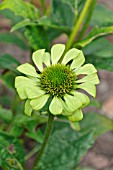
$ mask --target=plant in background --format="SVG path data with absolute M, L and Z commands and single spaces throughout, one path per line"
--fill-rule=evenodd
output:
M 83 118 L 82 109 L 90 103 L 90 98 L 85 94 L 88 93 L 95 98 L 96 93 L 96 89 L 95 85 L 99 83 L 97 73 L 97 69 L 104 69 L 109 71 L 113 71 L 113 46 L 109 41 L 102 37 L 113 33 L 113 12 L 106 7 L 100 4 L 96 4 L 96 0 L 68 0 L 51 0 L 47 6 L 46 1 L 42 0 L 38 1 L 41 7 L 40 11 L 35 4 L 35 1 L 28 2 L 23 0 L 14 1 L 10 0 L 4 0 L 0 5 L 1 15 L 11 20 L 12 24 L 11 32 L 0 33 L 0 42 L 9 43 L 13 44 L 25 51 L 29 51 L 30 55 L 33 51 L 32 59 L 37 68 L 28 63 L 23 64 L 14 57 L 8 54 L 0 54 L 0 68 L 2 71 L 0 78 L 12 95 L 12 97 L 7 94 L 4 94 L 0 99 L 0 117 L 1 121 L 0 134 L 0 166 L 2 169 L 23 170 L 25 169 L 25 160 L 28 164 L 31 157 L 37 153 L 37 157 L 33 166 L 33 170 L 75 170 L 80 162 L 81 158 L 85 155 L 88 149 L 92 147 L 96 138 L 109 130 L 113 130 L 112 121 L 102 115 L 93 112 L 84 114 L 84 119 L 80 121 Z M 62 34 L 66 34 L 67 40 L 65 42 L 66 46 L 60 42 L 53 46 L 55 38 L 58 38 Z M 96 103 L 99 101 L 91 101 L 90 107 Z M 18 98 L 17 91 L 21 99 L 26 100 L 25 103 Z M 46 131 L 44 137 L 44 131 L 45 123 L 47 123 Z M 23 143 L 31 144 L 27 149 Z M 51 137 L 50 136 L 53 124 L 54 120 L 54 126 Z M 27 152 L 25 155 L 24 148 L 26 148 Z M 17 17 L 13 17 L 15 13 Z M 101 16 L 105 16 L 104 20 Z M 84 90 L 87 92 L 84 94 Z M 28 148 L 30 147 L 31 151 Z

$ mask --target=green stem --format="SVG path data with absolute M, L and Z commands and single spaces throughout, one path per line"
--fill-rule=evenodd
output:
M 33 155 L 39 151 L 39 147 L 41 146 L 35 146 L 30 152 L 26 154 L 25 159 L 26 160 L 30 159 Z
M 45 0 L 40 0 L 40 1 L 42 8 L 43 14 L 47 13 L 46 12 L 46 9 Z
M 94 9 L 94 8 L 96 4 L 96 0 L 93 0 L 91 4 L 91 6 L 88 12 L 87 17 L 85 21 L 84 25 L 81 31 L 77 40 L 78 41 L 80 41 L 84 35 L 87 29 L 92 16 Z
M 34 165 L 33 170 L 38 170 L 38 166 L 41 158 L 45 149 L 46 145 L 51 134 L 52 129 L 54 120 L 54 115 L 53 115 L 50 113 L 49 112 L 48 122 L 46 127 L 45 136 L 40 150 L 39 151 L 38 157 L 36 159 Z
M 76 37 L 79 31 L 84 19 L 87 14 L 87 12 L 89 8 L 92 1 L 93 0 L 86 0 L 86 2 L 82 11 L 77 21 L 74 26 L 69 38 L 66 45 L 66 51 L 68 51 L 72 45 L 74 41 L 74 40 Z

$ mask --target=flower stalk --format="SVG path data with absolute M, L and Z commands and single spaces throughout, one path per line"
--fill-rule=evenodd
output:
M 49 112 L 48 118 L 48 122 L 46 127 L 45 136 L 41 147 L 39 151 L 38 157 L 36 159 L 34 165 L 33 170 L 38 170 L 39 163 L 44 151 L 46 146 L 48 142 L 49 137 L 50 137 L 53 125 L 54 119 L 54 115 L 53 115 L 50 113 Z
M 66 45 L 66 51 L 68 51 L 72 45 L 74 41 L 74 40 L 76 37 L 79 31 L 84 19 L 87 14 L 87 12 L 92 2 L 92 0 L 86 0 L 86 2 L 82 11 L 79 18 L 78 19 L 74 26 L 69 38 Z

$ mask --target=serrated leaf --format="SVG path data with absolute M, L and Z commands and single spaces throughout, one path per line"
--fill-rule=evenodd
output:
M 25 35 L 29 42 L 29 44 L 34 50 L 41 49 L 41 48 L 44 49 L 48 49 L 49 43 L 50 43 L 48 39 L 48 36 L 46 32 L 43 27 L 39 26 L 41 27 L 32 26 L 29 26 L 25 32 Z
M 5 122 L 10 122 L 12 120 L 13 116 L 12 111 L 8 109 L 6 109 L 1 106 L 0 107 L 0 119 L 4 121 Z
M 4 55 L 0 55 L 0 68 L 4 69 L 8 69 L 17 73 L 16 68 L 19 64 L 20 66 L 19 60 L 18 62 L 15 58 L 8 54 L 2 54 Z
M 0 131 L 0 166 L 4 169 L 20 170 L 24 170 L 23 165 L 24 167 L 24 152 L 23 147 L 20 143 L 19 140 L 12 136 L 11 136 L 7 133 Z
M 92 145 L 94 141 L 93 140 L 93 132 L 88 133 L 82 136 L 79 135 L 68 126 L 69 127 L 65 127 L 61 128 L 60 123 L 58 123 L 58 126 L 60 126 L 60 129 L 55 131 L 51 137 L 48 144 L 46 149 L 44 153 L 37 169 L 38 170 L 68 170 L 72 169 L 77 165 L 81 158 L 87 151 Z
M 54 130 L 55 128 L 55 130 L 49 140 L 49 142 L 45 151 L 42 157 L 41 161 L 37 170 L 68 170 L 73 169 L 77 166 L 81 159 L 87 151 L 92 145 L 97 137 L 111 130 L 113 130 L 113 121 L 106 117 L 97 113 L 87 113 L 84 115 L 84 119 L 81 122 L 81 130 L 80 132 L 76 132 L 71 129 L 70 128 L 67 123 L 55 123 Z
M 113 34 L 113 26 L 109 26 L 111 27 L 106 27 L 96 28 L 92 29 L 92 30 L 86 37 L 83 41 L 79 42 L 76 44 L 75 43 L 75 47 L 82 47 L 83 48 L 89 44 L 94 40 L 98 38 L 98 37 L 102 37 L 110 34 Z
M 19 22 L 11 28 L 11 32 L 15 31 L 23 27 L 32 25 L 36 25 L 36 23 L 31 21 L 30 19 L 27 19 L 23 20 Z
M 16 45 L 20 47 L 24 50 L 27 50 L 28 49 L 26 44 L 25 44 L 23 39 L 22 39 L 17 35 L 9 33 L 0 33 L 0 44 L 1 42 L 4 43 L 8 43 Z
M 39 17 L 39 14 L 37 8 L 31 4 L 22 0 L 12 0 L 14 1 L 10 0 L 4 0 L 0 5 L 0 10 L 9 9 L 15 13 L 15 14 L 24 17 L 22 18 L 27 18 L 34 19 Z

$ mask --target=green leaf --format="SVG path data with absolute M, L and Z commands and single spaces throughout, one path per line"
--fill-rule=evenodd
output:
M 34 140 L 39 143 L 43 143 L 44 134 L 42 133 L 40 129 L 38 131 L 32 132 L 28 132 L 27 131 L 26 136 Z
M 15 58 L 8 54 L 2 54 L 4 55 L 0 55 L 0 70 L 1 68 L 4 69 L 8 69 L 17 73 L 16 69 L 19 64 L 20 66 L 19 60 L 18 62 Z
M 98 113 L 87 113 L 84 117 L 83 121 L 81 121 L 81 130 L 85 132 L 85 133 L 90 131 L 91 130 L 93 131 L 94 129 L 94 137 L 95 139 L 99 136 L 111 130 L 113 130 L 113 121 L 110 119 Z
M 54 131 L 52 135 L 49 140 L 49 142 L 43 155 L 41 161 L 37 170 L 63 170 L 69 170 L 73 169 L 77 166 L 81 159 L 86 153 L 89 148 L 91 148 L 92 144 L 93 144 L 95 139 L 99 136 L 111 130 L 113 130 L 113 121 L 108 118 L 105 117 L 105 116 L 97 114 L 98 113 L 88 113 L 84 115 L 84 119 L 81 122 L 81 130 L 80 132 L 76 132 L 71 129 L 67 123 L 65 123 L 55 122 Z
M 54 20 L 54 23 L 55 21 L 58 25 L 63 26 L 67 26 L 71 28 L 73 27 L 75 19 L 75 15 L 74 10 L 70 2 L 69 4 L 67 1 L 59 0 L 52 0 L 52 16 Z
M 37 25 L 41 26 L 45 26 L 49 28 L 53 28 L 55 30 L 59 30 L 59 31 L 68 33 L 72 30 L 68 27 L 70 26 L 59 25 L 55 20 L 54 17 L 42 16 L 44 17 L 41 17 L 38 21 Z
M 15 31 L 23 27 L 32 25 L 36 25 L 36 23 L 31 21 L 30 19 L 25 19 L 19 22 L 11 28 L 11 32 Z
M 2 108 L 2 106 L 0 106 L 0 119 L 1 119 L 5 122 L 10 122 L 12 120 L 13 116 L 12 111 L 11 110 Z
M 4 169 L 19 170 L 24 170 L 23 165 L 24 167 L 24 151 L 22 146 L 19 141 L 19 140 L 12 136 L 11 136 L 7 133 L 1 131 L 0 134 L 0 166 Z
M 66 126 L 62 128 L 62 123 L 58 123 L 57 126 L 61 127 L 55 131 L 51 137 L 44 153 L 37 169 L 38 170 L 69 170 L 74 168 L 79 162 L 81 158 L 87 151 L 92 145 L 94 141 L 93 138 L 93 132 L 88 133 L 84 135 L 80 135 L 71 129 L 70 128 L 69 126 Z
M 95 64 L 95 66 L 98 70 L 102 69 L 101 70 L 113 71 L 113 57 L 107 58 L 94 58 L 96 57 L 92 55 L 90 58 L 89 55 L 86 59 L 86 62 L 89 63 L 89 62 L 93 64 L 94 66 Z
M 104 38 L 100 38 L 96 40 L 91 43 L 83 49 L 85 55 L 89 56 L 93 56 L 92 55 L 97 57 L 98 58 L 104 58 L 104 59 L 106 58 L 113 57 L 113 45 L 110 43 L 111 42 Z
M 99 38 L 101 39 L 96 40 L 84 48 L 84 53 L 86 57 L 86 63 L 90 63 L 94 64 L 97 69 L 102 69 L 110 71 L 113 71 L 113 45 L 107 40 L 103 38 Z
M 5 94 L 1 96 L 0 97 L 0 105 L 1 105 L 6 108 L 10 106 L 11 106 L 11 101 L 12 103 L 11 96 L 7 96 L 10 94 Z
M 107 6 L 103 5 L 98 5 L 100 4 L 96 5 L 92 18 L 90 24 L 93 26 L 100 26 L 98 27 L 107 26 L 112 26 L 113 24 L 113 10 L 110 10 Z
M 8 9 L 5 9 L 0 11 L 0 15 L 4 16 L 3 17 L 8 19 L 12 21 L 13 24 L 15 24 L 21 21 L 22 17 L 20 16 L 15 16 L 13 12 Z
M 92 29 L 92 30 L 88 35 L 87 37 L 86 35 L 86 37 L 83 41 L 79 42 L 76 44 L 75 43 L 75 47 L 82 47 L 83 48 L 89 44 L 94 40 L 98 38 L 98 37 L 102 37 L 110 34 L 113 34 L 113 26 L 109 26 L 111 27 L 106 27 L 96 28 Z
M 4 43 L 8 43 L 16 45 L 20 47 L 24 50 L 27 50 L 28 49 L 26 44 L 25 44 L 23 39 L 22 39 L 17 35 L 9 33 L 0 33 L 0 44 L 1 42 Z
M 39 26 L 41 27 L 31 26 L 30 26 L 26 29 L 25 34 L 25 35 L 29 42 L 29 45 L 35 50 L 39 49 L 43 48 L 41 49 L 45 48 L 43 49 L 48 49 L 49 45 L 50 41 L 49 43 L 48 37 L 49 37 L 43 27 Z
M 5 86 L 13 90 L 16 89 L 14 87 L 14 83 L 16 75 L 15 73 L 9 71 L 9 72 L 4 73 L 6 74 L 0 75 L 0 78 Z
M 33 19 L 33 20 L 38 18 L 39 17 L 39 13 L 36 7 L 31 4 L 27 2 L 25 2 L 22 0 L 12 0 L 14 1 L 10 0 L 4 0 L 0 5 L 0 10 L 9 9 L 15 13 L 15 14 L 23 17 L 24 18 L 28 18 Z

